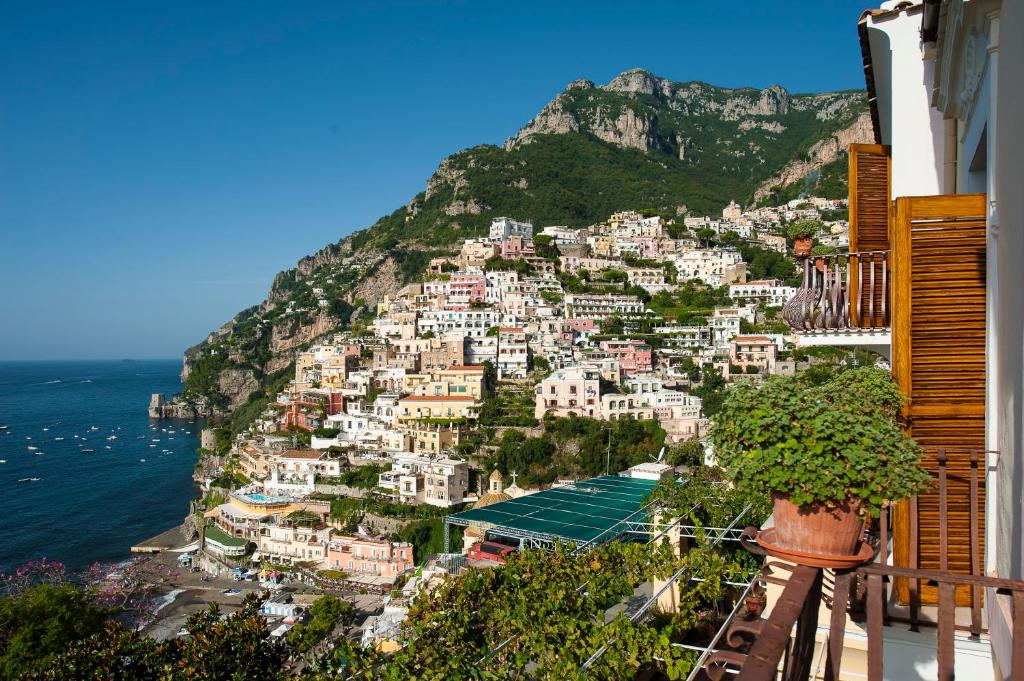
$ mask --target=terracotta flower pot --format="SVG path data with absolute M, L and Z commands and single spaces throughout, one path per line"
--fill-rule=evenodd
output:
M 860 500 L 849 499 L 834 508 L 828 508 L 822 504 L 813 504 L 801 507 L 791 503 L 786 495 L 773 493 L 773 513 L 776 543 L 790 550 L 813 554 L 845 556 L 855 554 L 863 529 L 863 520 L 859 514 Z
M 824 258 L 819 257 L 815 259 L 815 265 L 816 269 L 820 272 L 824 272 L 825 268 L 825 262 Z
M 744 608 L 749 619 L 758 619 L 763 613 L 767 604 L 767 595 L 765 591 L 760 589 L 755 591 L 751 591 L 744 600 Z
M 798 258 L 805 258 L 809 256 L 813 245 L 813 238 L 809 237 L 794 239 L 794 256 Z

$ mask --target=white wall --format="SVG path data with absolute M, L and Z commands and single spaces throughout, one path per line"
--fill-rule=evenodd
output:
M 942 194 L 944 123 L 941 113 L 931 107 L 931 91 L 933 79 L 933 62 L 922 58 L 919 35 L 921 22 L 920 8 L 882 17 L 872 17 L 867 20 L 876 84 L 882 143 L 892 145 L 892 197 Z

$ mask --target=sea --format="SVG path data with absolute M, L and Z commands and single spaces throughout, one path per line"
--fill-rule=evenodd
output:
M 80 570 L 96 562 L 117 562 L 130 557 L 129 547 L 183 522 L 195 491 L 191 477 L 199 444 L 200 422 L 150 420 L 146 412 L 151 394 L 180 392 L 180 360 L 124 361 L 0 362 L 0 427 L 0 475 L 0 572 L 9 572 L 27 561 L 42 558 L 64 562 L 70 570 Z

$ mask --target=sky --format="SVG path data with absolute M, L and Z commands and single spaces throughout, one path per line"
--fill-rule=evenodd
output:
M 419 191 L 442 158 L 469 145 L 504 142 L 572 80 L 586 77 L 600 84 L 629 68 L 642 67 L 674 81 L 701 80 L 723 86 L 766 86 L 777 83 L 796 93 L 864 87 L 855 21 L 868 0 L 803 2 L 572 2 L 198 2 L 179 0 L 172 3 L 23 3 L 6 5 L 0 23 L 0 360 L 177 357 L 239 311 L 263 300 L 275 273 L 404 204 Z

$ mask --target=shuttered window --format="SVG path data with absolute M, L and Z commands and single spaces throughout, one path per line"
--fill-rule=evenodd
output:
M 972 464 L 971 453 L 985 450 L 986 326 L 986 231 L 984 194 L 897 198 L 892 233 L 893 327 L 892 331 L 893 375 L 909 401 L 906 411 L 910 434 L 928 453 L 926 465 L 935 472 L 940 450 L 947 456 L 947 498 L 945 524 L 948 545 L 944 562 L 940 545 L 941 507 L 937 490 L 918 497 L 915 509 L 911 501 L 901 504 L 894 515 L 894 558 L 897 565 L 980 574 L 983 551 L 984 469 Z M 922 602 L 934 602 L 935 588 L 924 585 L 921 590 Z M 960 605 L 970 604 L 970 590 L 958 587 L 957 600 Z M 972 513 L 971 477 L 979 482 Z M 907 597 L 907 583 L 897 584 L 902 599 Z
M 851 300 L 861 299 L 861 304 L 851 306 L 852 322 L 855 327 L 886 327 L 886 315 L 880 313 L 885 305 L 885 292 L 880 280 L 888 275 L 884 270 L 886 260 L 883 254 L 890 250 L 889 232 L 891 185 L 891 159 L 889 146 L 873 144 L 850 144 L 848 151 L 849 177 L 849 251 L 865 254 L 855 260 L 856 265 L 850 272 L 850 290 Z M 868 314 L 867 310 L 878 311 L 875 315 Z M 873 294 L 875 301 L 868 301 Z

